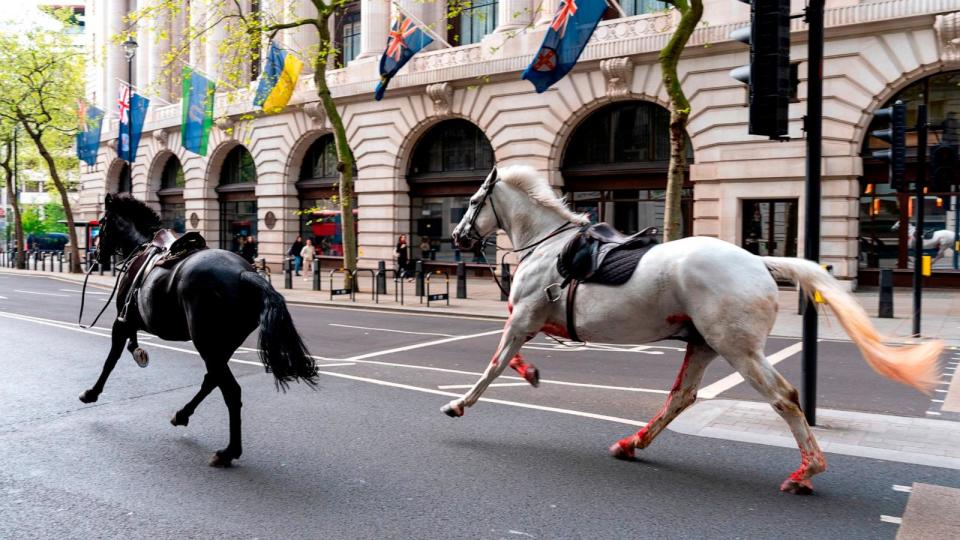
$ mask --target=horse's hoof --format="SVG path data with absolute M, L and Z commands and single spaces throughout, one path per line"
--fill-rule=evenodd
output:
M 629 449 L 629 451 L 621 446 L 619 442 L 609 447 L 609 452 L 611 456 L 615 458 L 620 460 L 631 461 L 635 459 L 634 451 Z
M 91 390 L 85 390 L 79 397 L 80 401 L 87 404 L 97 402 L 99 394 L 95 393 Z
M 210 461 L 209 465 L 216 468 L 228 468 L 232 466 L 232 462 L 234 458 L 229 456 L 224 450 L 219 450 L 221 451 L 216 451 Z
M 448 416 L 454 418 L 462 417 L 464 413 L 462 406 L 456 405 L 452 403 L 448 403 L 441 408 L 442 412 Z
M 173 426 L 187 426 L 189 421 L 189 415 L 183 415 L 182 417 L 180 411 L 177 411 L 172 417 L 170 421 Z
M 783 492 L 799 495 L 811 495 L 813 492 L 812 484 L 809 479 L 803 480 L 795 480 L 791 478 L 787 478 L 780 486 L 780 490 Z
M 149 356 L 146 350 L 138 346 L 133 352 L 133 357 L 135 361 L 140 368 L 146 368 L 149 363 Z
M 529 384 L 535 388 L 539 386 L 539 372 L 537 368 L 529 364 L 523 375 L 523 377 Z

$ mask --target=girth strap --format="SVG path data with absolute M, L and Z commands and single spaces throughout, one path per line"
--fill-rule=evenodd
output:
M 578 280 L 572 279 L 567 288 L 566 311 L 566 326 L 569 339 L 576 342 L 582 342 L 576 331 L 575 318 L 575 299 L 577 289 L 580 283 Z

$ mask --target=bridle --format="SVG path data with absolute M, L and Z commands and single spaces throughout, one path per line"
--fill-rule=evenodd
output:
M 491 197 L 494 188 L 498 180 L 498 173 L 496 168 L 494 167 L 484 184 L 482 198 L 475 208 L 473 215 L 468 223 L 469 228 L 466 237 L 482 244 L 485 240 L 485 237 L 480 235 L 477 230 L 476 223 L 487 201 L 489 200 L 491 208 L 496 220 L 497 230 L 503 229 L 497 210 Z
M 81 301 L 80 310 L 78 316 L 78 325 L 82 328 L 89 328 L 94 326 L 105 311 L 110 305 L 118 288 L 121 279 L 125 274 L 131 262 L 146 248 L 147 244 L 143 244 L 134 250 L 120 265 L 116 280 L 110 295 L 103 307 L 90 325 L 84 326 L 82 322 L 85 300 L 85 293 L 90 275 L 95 265 L 89 264 L 85 277 L 81 293 Z M 106 214 L 98 221 L 100 228 L 100 232 L 94 254 L 98 267 L 103 263 L 100 260 L 102 240 L 101 241 L 107 219 Z

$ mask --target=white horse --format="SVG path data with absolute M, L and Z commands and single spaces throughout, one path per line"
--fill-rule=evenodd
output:
M 691 237 L 654 246 L 648 251 L 627 283 L 618 287 L 584 283 L 579 288 L 574 308 L 575 332 L 585 341 L 612 343 L 642 343 L 677 337 L 688 342 L 685 358 L 665 405 L 644 428 L 609 447 L 613 457 L 632 459 L 636 448 L 645 449 L 669 422 L 693 403 L 707 365 L 719 354 L 765 397 L 789 426 L 799 446 L 803 463 L 781 484 L 781 490 L 794 493 L 812 493 L 811 476 L 826 470 L 826 461 L 801 411 L 797 391 L 766 360 L 763 347 L 775 321 L 778 307 L 778 289 L 774 276 L 798 281 L 808 295 L 818 290 L 869 363 L 881 375 L 928 392 L 936 377 L 936 362 L 944 346 L 938 341 L 896 348 L 884 344 L 862 308 L 828 273 L 815 263 L 797 258 L 758 257 L 730 243 L 707 237 Z M 514 274 L 508 307 L 510 313 L 498 348 L 481 378 L 466 394 L 441 408 L 448 416 L 461 417 L 509 364 L 532 383 L 538 382 L 534 369 L 519 358 L 520 347 L 540 332 L 566 338 L 565 296 L 547 293 L 562 279 L 556 268 L 557 255 L 578 226 L 589 222 L 585 216 L 572 213 L 541 176 L 528 166 L 494 169 L 470 201 L 470 206 L 451 236 L 462 250 L 502 228 L 525 257 Z
M 955 245 L 958 238 L 955 232 L 947 230 L 939 230 L 934 232 L 930 239 L 923 238 L 923 245 L 922 249 L 926 250 L 933 249 L 937 249 L 937 253 L 933 259 L 933 263 L 939 260 L 945 255 L 948 250 L 955 249 Z M 914 249 L 915 243 L 916 225 L 910 224 L 908 230 L 908 249 Z M 891 229 L 891 231 L 898 231 L 900 227 L 900 223 L 898 220 Z

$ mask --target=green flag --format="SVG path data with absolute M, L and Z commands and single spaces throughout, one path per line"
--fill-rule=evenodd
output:
M 189 66 L 185 66 L 182 71 L 183 79 L 181 138 L 182 147 L 197 154 L 205 156 L 207 152 L 207 146 L 209 135 L 212 125 L 215 90 L 215 83 L 193 70 Z

